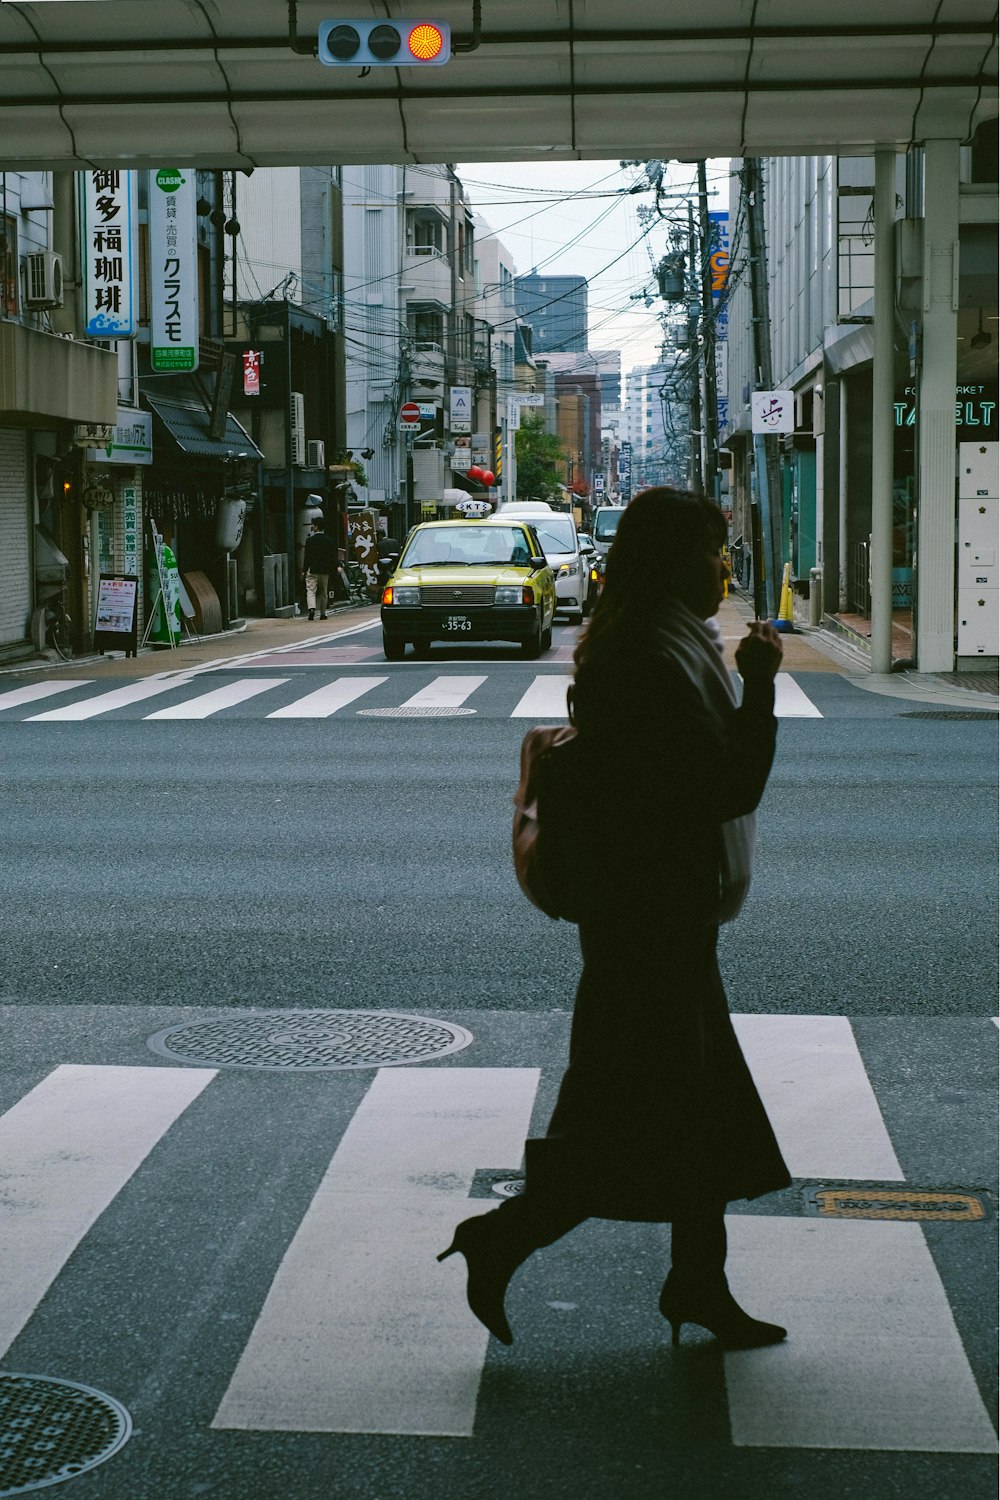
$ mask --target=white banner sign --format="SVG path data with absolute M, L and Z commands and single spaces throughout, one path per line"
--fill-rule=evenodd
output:
M 152 463 L 152 417 L 150 413 L 136 409 L 118 407 L 117 422 L 111 429 L 107 440 L 99 447 L 89 446 L 87 452 L 87 461 L 94 463 L 111 463 L 148 465 Z
M 795 432 L 793 391 L 778 391 L 757 391 L 751 393 L 751 431 L 756 434 L 785 434 Z
M 198 368 L 199 339 L 196 213 L 197 185 L 195 169 L 160 168 L 149 172 L 148 198 L 150 271 L 151 367 L 156 372 L 190 372 Z
M 135 172 L 124 170 L 93 170 L 80 173 L 82 278 L 85 306 L 83 334 L 87 337 L 103 339 L 134 338 L 137 325 L 137 181 Z
M 461 386 L 451 386 L 450 391 L 450 430 L 452 434 L 459 433 L 471 433 L 472 429 L 473 407 L 473 392 L 471 387 Z
M 545 396 L 541 393 L 515 393 L 509 397 L 510 401 L 522 406 L 539 407 L 544 406 L 545 402 Z

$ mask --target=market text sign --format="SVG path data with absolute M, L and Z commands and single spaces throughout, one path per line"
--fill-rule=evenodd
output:
M 163 372 L 191 372 L 198 368 L 198 297 L 196 209 L 197 186 L 195 169 L 161 168 L 149 173 L 148 207 L 149 221 L 151 369 Z
M 958 427 L 993 429 L 996 425 L 997 401 L 995 397 L 995 385 L 991 391 L 982 383 L 956 386 L 955 420 Z M 908 384 L 903 390 L 903 399 L 894 401 L 895 427 L 914 427 L 917 419 L 916 387 Z
M 85 303 L 84 336 L 101 339 L 133 338 L 136 332 L 136 312 L 137 180 L 135 172 L 124 170 L 93 170 L 80 173 L 82 277 Z

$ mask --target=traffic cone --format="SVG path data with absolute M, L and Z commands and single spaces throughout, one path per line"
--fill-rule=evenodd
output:
M 778 631 L 786 633 L 794 632 L 794 620 L 793 597 L 790 585 L 790 562 L 784 565 L 778 616 L 772 623 Z

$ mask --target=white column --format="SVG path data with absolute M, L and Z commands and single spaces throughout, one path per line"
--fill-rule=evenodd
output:
M 838 382 L 839 394 L 839 405 L 838 536 L 838 609 L 842 612 L 847 612 L 849 600 L 848 575 L 848 475 L 849 471 L 848 414 L 848 390 L 846 377 L 842 374 Z
M 871 628 L 871 672 L 889 673 L 892 665 L 892 503 L 894 428 L 893 387 L 895 303 L 894 229 L 895 217 L 895 151 L 888 148 L 875 150 L 874 241 L 874 316 L 872 452 Z
M 957 371 L 957 340 L 959 201 L 959 143 L 953 139 L 925 142 L 923 327 L 917 420 L 917 471 L 918 517 L 916 572 L 917 667 L 922 672 L 952 671 L 954 664 L 955 410 Z

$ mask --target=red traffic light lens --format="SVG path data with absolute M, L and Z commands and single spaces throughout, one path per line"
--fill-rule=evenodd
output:
M 429 61 L 439 56 L 444 45 L 444 37 L 439 27 L 429 22 L 420 22 L 413 26 L 408 36 L 408 46 L 413 57 L 421 61 Z

